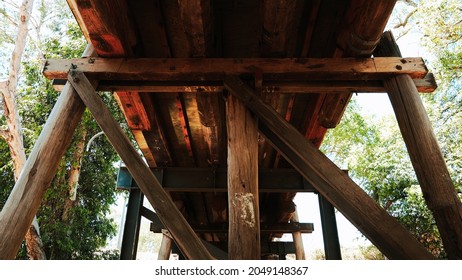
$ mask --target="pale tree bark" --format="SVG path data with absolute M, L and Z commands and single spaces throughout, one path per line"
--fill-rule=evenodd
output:
M 69 172 L 68 185 L 68 197 L 65 203 L 62 216 L 63 221 L 68 221 L 69 215 L 69 211 L 74 205 L 76 200 L 77 194 L 77 189 L 80 176 L 83 155 L 85 151 L 85 146 L 87 135 L 87 130 L 82 130 L 80 137 L 77 144 L 76 143 L 75 149 L 73 155 L 73 162 L 71 168 Z
M 11 56 L 9 67 L 8 80 L 3 82 L 0 93 L 3 103 L 3 112 L 6 118 L 7 125 L 7 129 L 2 129 L 1 136 L 5 139 L 8 144 L 14 167 L 14 176 L 16 181 L 18 179 L 26 160 L 26 156 L 23 141 L 22 128 L 17 103 L 16 94 L 20 69 L 21 58 L 25 48 L 28 32 L 28 24 L 30 19 L 34 0 L 24 0 L 20 8 L 17 34 L 14 49 Z M 28 255 L 30 259 L 46 259 L 39 233 L 38 223 L 35 217 L 33 222 L 25 237 L 27 246 Z

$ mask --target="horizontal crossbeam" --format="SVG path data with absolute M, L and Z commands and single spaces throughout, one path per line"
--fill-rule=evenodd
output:
M 297 94 L 324 93 L 326 94 L 339 93 L 369 93 L 386 92 L 384 85 L 382 80 L 341 81 L 278 81 L 264 80 L 262 86 L 262 91 L 267 92 Z M 176 93 L 180 92 L 189 93 L 213 93 L 222 92 L 224 87 L 222 81 L 178 81 L 174 82 L 144 81 L 123 81 L 107 80 L 100 82 L 96 90 L 99 91 L 126 91 L 149 92 L 156 93 L 160 92 L 165 93 Z M 432 93 L 437 87 L 435 79 L 432 73 L 428 73 L 423 79 L 414 79 L 413 81 L 418 91 L 422 93 Z M 64 87 L 66 80 L 55 79 L 53 82 L 53 88 L 57 91 L 61 91 Z
M 222 81 L 226 75 L 252 75 L 257 71 L 263 73 L 263 80 L 379 80 L 391 77 L 398 74 L 406 74 L 416 79 L 421 79 L 425 77 L 428 71 L 422 58 L 407 58 L 382 57 L 378 58 L 282 58 L 278 59 L 272 58 L 249 58 L 245 59 L 223 58 L 179 58 L 159 59 L 153 58 L 131 59 L 90 58 L 76 59 L 50 59 L 45 62 L 44 75 L 50 79 L 66 79 L 70 69 L 77 70 L 84 73 L 88 78 L 94 78 L 102 81 L 107 80 L 165 81 Z

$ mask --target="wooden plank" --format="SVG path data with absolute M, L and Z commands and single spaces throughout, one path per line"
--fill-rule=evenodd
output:
M 382 80 L 369 80 L 367 81 L 264 81 L 262 91 L 282 94 L 286 93 L 291 94 L 295 93 L 300 94 L 324 93 L 326 94 L 352 92 L 361 93 L 372 93 L 385 92 Z M 198 97 L 202 97 L 206 94 L 222 92 L 223 88 L 222 82 L 210 82 L 206 83 L 202 82 L 168 82 L 144 81 L 101 81 L 98 86 L 97 91 L 129 91 L 148 92 L 155 93 L 159 92 L 168 93 L 176 93 L 180 92 L 187 93 L 204 93 Z M 414 79 L 413 81 L 419 93 L 430 93 L 435 91 L 437 87 L 435 79 L 432 73 L 428 73 L 423 79 Z M 61 91 L 67 81 L 56 79 L 53 82 L 53 88 L 57 91 Z
M 229 214 L 228 249 L 229 259 L 261 259 L 260 246 L 260 228 L 258 182 L 258 133 L 256 120 L 246 108 L 243 103 L 234 96 L 228 96 L 226 103 L 227 115 L 228 157 L 228 200 Z
M 168 231 L 164 231 L 166 232 L 162 232 L 162 239 L 161 244 L 158 255 L 158 260 L 169 260 L 171 252 L 173 241 Z
M 96 78 L 102 80 L 155 80 L 159 81 L 190 80 L 199 80 L 203 81 L 212 80 L 222 80 L 226 74 L 239 75 L 244 74 L 253 75 L 256 69 L 263 71 L 263 79 L 340 80 L 371 80 L 382 79 L 399 74 L 406 74 L 414 78 L 424 78 L 428 71 L 422 58 L 392 58 L 379 57 L 362 59 L 348 58 L 283 58 L 279 59 L 271 58 L 256 58 L 238 59 L 216 58 L 189 58 L 185 59 L 175 58 L 162 59 L 150 58 L 128 59 L 110 59 L 96 58 L 91 60 L 85 59 L 50 59 L 46 61 L 43 73 L 48 79 L 65 79 L 70 68 L 84 73 L 90 78 Z
M 156 211 L 159 217 L 170 232 L 181 249 L 189 259 L 212 259 L 212 257 L 195 234 L 183 216 L 165 191 L 134 148 L 127 137 L 123 132 L 108 110 L 105 105 L 90 85 L 88 80 L 82 72 L 72 72 L 69 76 L 69 81 L 75 89 L 102 129 L 109 140 L 124 162 L 140 188 Z
M 294 231 L 296 232 L 292 232 L 293 244 L 294 242 L 296 260 L 304 260 L 306 259 L 304 246 L 302 236 L 300 231 Z M 291 223 L 299 223 L 299 220 L 297 211 L 295 211 L 294 215 L 291 220 Z
M 462 204 L 452 181 L 436 137 L 422 101 L 411 79 L 406 75 L 401 75 L 384 81 L 404 140 L 417 176 L 424 197 L 428 207 L 432 212 L 439 230 L 448 257 L 452 259 L 462 259 Z M 391 32 L 385 32 L 375 55 L 389 55 L 400 56 L 400 52 Z
M 80 99 L 71 86 L 68 83 L 64 88 L 47 120 L 47 121 L 28 158 L 21 174 L 7 200 L 0 215 L 0 259 L 15 259 L 17 253 L 26 233 L 30 226 L 34 217 L 38 210 L 44 194 L 54 177 L 60 161 L 72 139 L 75 130 L 82 117 L 85 107 Z M 90 56 L 94 54 L 93 48 L 87 47 L 83 55 Z M 97 83 L 92 83 L 95 87 Z
M 376 46 L 395 4 L 396 0 L 371 1 L 365 0 L 353 0 L 351 1 L 342 1 L 342 5 L 346 4 L 345 11 L 340 13 L 342 18 L 340 24 L 334 25 L 334 39 L 337 44 L 330 44 L 337 47 L 324 55 L 336 57 L 370 57 L 372 52 Z M 350 90 L 336 96 L 331 96 L 321 95 L 318 101 L 318 105 L 322 105 L 319 110 L 319 114 L 315 118 L 314 126 L 309 130 L 310 138 L 314 141 L 315 145 L 319 147 L 324 136 L 328 128 L 335 128 L 340 121 L 352 95 Z M 328 24 L 332 24 L 335 20 L 331 19 Z M 334 1 L 337 7 L 339 1 Z
M 181 19 L 182 19 L 185 32 L 189 44 L 190 56 L 195 57 L 213 56 L 214 50 L 213 44 L 214 42 L 214 28 L 212 18 L 212 8 L 210 0 L 201 0 L 195 1 L 182 0 L 178 1 Z
M 122 13 L 119 11 L 128 11 L 127 1 L 121 0 L 107 1 L 85 0 L 67 0 L 67 1 L 83 32 L 88 41 L 92 43 L 98 55 L 102 57 L 118 57 L 126 55 L 130 55 L 132 50 L 136 44 L 136 30 L 133 21 L 130 17 L 130 13 Z
M 262 4 L 263 12 L 262 18 L 263 18 L 262 57 L 296 57 L 295 51 L 298 41 L 298 29 L 302 15 L 304 3 L 305 1 L 296 0 L 282 1 L 264 0 Z
M 434 258 L 416 239 L 382 208 L 353 181 L 292 126 L 287 122 L 269 106 L 264 103 L 254 94 L 252 89 L 244 84 L 238 77 L 228 76 L 225 80 L 225 86 L 233 94 L 239 97 L 246 105 L 259 119 L 260 129 L 264 134 L 293 166 L 297 170 L 330 202 L 341 212 L 373 243 L 390 259 L 430 259 Z

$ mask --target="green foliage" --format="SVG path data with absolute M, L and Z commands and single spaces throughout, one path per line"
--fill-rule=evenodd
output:
M 118 161 L 118 156 L 104 136 L 96 138 L 88 151 L 84 151 L 81 163 L 75 157 L 76 145 L 84 139 L 85 143 L 100 130 L 89 112 L 85 112 L 69 147 L 59 165 L 58 171 L 45 195 L 37 215 L 45 251 L 48 259 L 118 259 L 118 251 L 103 251 L 108 239 L 116 235 L 116 228 L 113 220 L 108 218 L 109 210 L 115 199 L 116 168 L 114 163 Z M 41 0 L 35 13 L 37 17 L 46 17 L 52 19 L 42 23 L 48 31 L 41 34 L 40 40 L 30 41 L 23 61 L 21 78 L 18 90 L 18 105 L 24 130 L 24 140 L 27 154 L 29 154 L 59 95 L 52 88 L 51 82 L 42 76 L 43 59 L 52 57 L 67 58 L 80 57 L 86 45 L 85 41 L 76 22 L 71 20 L 72 14 L 67 10 L 65 1 L 53 1 Z M 13 167 L 6 142 L 0 140 L 0 203 L 2 207 L 14 184 Z M 79 183 L 76 201 L 69 204 L 68 196 L 69 188 L 68 184 L 70 167 L 81 164 Z M 119 121 L 123 119 L 116 103 L 111 94 L 103 93 L 101 97 Z M 63 214 L 66 204 L 72 205 L 65 219 Z M 26 258 L 24 245 L 17 259 Z M 52 5 L 55 15 L 46 8 Z
M 438 231 L 433 218 L 425 203 L 403 141 L 395 119 L 391 117 L 385 117 L 381 119 L 361 116 L 359 107 L 354 98 L 346 110 L 343 120 L 336 129 L 330 131 L 326 137 L 322 147 L 326 154 L 340 166 L 347 167 L 350 175 L 372 198 L 393 216 L 412 233 L 436 256 L 445 257 Z M 363 248 L 363 256 L 368 259 L 381 259 L 380 255 L 374 253 L 367 248 Z

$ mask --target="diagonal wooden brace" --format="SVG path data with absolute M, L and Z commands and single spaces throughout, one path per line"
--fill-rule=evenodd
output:
M 273 108 L 266 104 L 255 94 L 253 89 L 248 86 L 239 78 L 235 76 L 226 76 L 224 83 L 226 88 L 243 101 L 248 108 L 259 118 L 260 130 L 275 147 L 300 173 L 310 183 L 371 241 L 376 246 L 390 259 L 433 259 L 434 257 L 402 226 L 382 208 L 374 202 L 372 198 L 366 193 L 339 168 L 332 162 L 289 123 L 282 118 Z
M 163 189 L 160 183 L 139 155 L 105 105 L 97 94 L 87 78 L 82 72 L 76 71 L 71 71 L 68 76 L 68 80 L 72 85 L 99 125 L 104 132 L 115 149 L 122 159 L 138 185 L 153 207 L 163 223 L 169 230 L 180 249 L 189 259 L 214 259 L 207 250 L 168 195 Z

